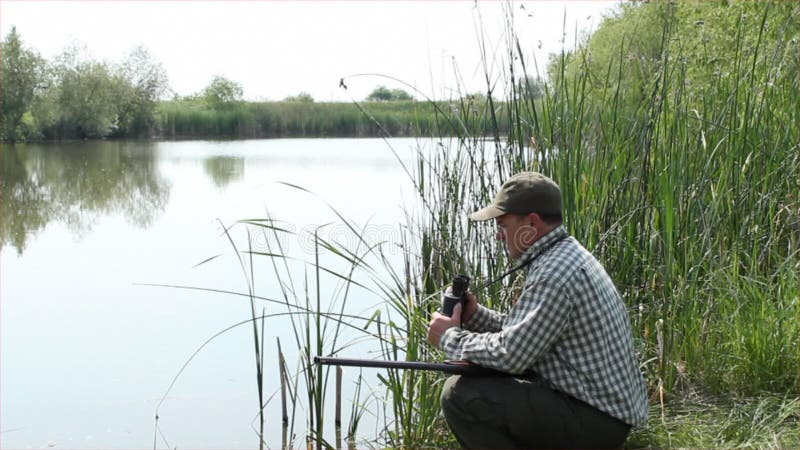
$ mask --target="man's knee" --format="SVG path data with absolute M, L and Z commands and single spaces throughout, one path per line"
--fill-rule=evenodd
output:
M 442 410 L 446 417 L 453 414 L 454 410 L 460 410 L 459 399 L 456 389 L 456 387 L 461 377 L 460 375 L 454 375 L 447 378 L 443 386 L 440 398 L 440 402 Z
M 455 375 L 446 379 L 442 389 L 440 400 L 442 410 L 447 421 L 453 423 L 484 421 L 488 418 L 485 410 L 490 402 L 488 394 L 491 386 L 485 378 Z

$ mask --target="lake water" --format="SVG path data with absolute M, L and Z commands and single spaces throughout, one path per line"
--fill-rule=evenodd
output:
M 383 243 L 389 264 L 402 271 L 402 256 L 397 248 L 406 216 L 416 202 L 413 185 L 387 143 L 380 139 L 289 139 L 283 140 L 161 142 L 89 142 L 0 147 L 2 249 L 0 259 L 0 443 L 3 448 L 134 448 L 157 447 L 226 448 L 256 447 L 257 401 L 252 327 L 240 326 L 212 341 L 187 366 L 159 410 L 160 434 L 156 437 L 155 408 L 184 362 L 204 341 L 230 325 L 251 318 L 249 299 L 215 292 L 142 285 L 164 284 L 247 292 L 246 278 L 223 228 L 239 220 L 271 217 L 300 236 L 264 234 L 256 228 L 236 224 L 229 233 L 240 250 L 275 251 L 277 243 L 294 259 L 287 265 L 295 295 L 303 302 L 305 285 L 316 302 L 313 268 L 301 262 L 315 260 L 313 233 L 355 250 L 360 242 L 330 207 L 362 229 L 358 234 L 370 244 Z M 291 370 L 295 368 L 297 348 L 289 319 L 285 316 L 266 320 L 265 346 L 266 396 L 277 392 L 276 338 L 280 337 Z M 255 294 L 278 299 L 283 296 L 269 259 L 261 256 L 254 268 Z M 351 288 L 346 310 L 356 313 L 372 310 L 384 300 L 364 289 Z M 274 448 L 280 446 L 280 401 L 276 395 L 267 407 L 267 443 Z M 432 144 L 412 139 L 394 139 L 389 142 L 406 164 L 415 165 L 415 147 Z M 328 275 L 319 282 L 326 306 L 341 294 L 342 283 Z M 338 271 L 348 268 L 333 252 L 321 251 L 321 262 Z M 347 356 L 364 357 L 372 344 L 365 340 L 342 352 Z M 304 446 L 305 420 L 302 411 L 297 414 L 295 446 Z M 274 305 L 258 301 L 256 308 L 276 313 Z M 344 333 L 340 344 L 354 338 Z M 298 185 L 314 194 L 281 183 Z M 374 386 L 378 381 L 364 373 Z

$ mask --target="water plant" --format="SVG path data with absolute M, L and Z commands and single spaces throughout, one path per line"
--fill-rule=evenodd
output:
M 466 222 L 468 213 L 489 202 L 496 186 L 515 171 L 538 170 L 557 180 L 563 190 L 566 228 L 604 262 L 626 301 L 653 404 L 650 423 L 631 437 L 631 446 L 796 446 L 794 423 L 798 417 L 798 302 L 800 235 L 800 133 L 794 124 L 800 121 L 797 8 L 794 3 L 688 4 L 655 2 L 625 6 L 581 46 L 554 57 L 547 65 L 549 80 L 540 99 L 519 85 L 539 71 L 513 32 L 514 8 L 508 8 L 509 25 L 500 81 L 487 74 L 487 97 L 452 102 L 453 108 L 434 108 L 434 123 L 446 124 L 430 148 L 420 144 L 417 163 L 406 171 L 419 197 L 398 243 L 372 243 L 362 239 L 353 250 L 313 235 L 314 261 L 304 265 L 302 282 L 293 277 L 287 250 L 279 246 L 249 253 L 269 261 L 292 325 L 307 402 L 309 439 L 317 446 L 331 445 L 324 437 L 328 372 L 311 364 L 312 355 L 335 355 L 355 344 L 338 338 L 343 329 L 356 329 L 379 345 L 371 354 L 386 359 L 435 359 L 441 355 L 424 341 L 428 315 L 437 307 L 440 290 L 458 272 L 469 272 L 479 283 L 501 273 L 509 264 L 489 225 Z M 379 376 L 385 392 L 370 414 L 384 421 L 372 439 L 392 447 L 416 448 L 454 445 L 439 414 L 438 399 L 442 374 L 389 370 Z M 512 277 L 476 293 L 489 307 L 509 308 L 520 279 Z M 345 304 L 353 289 L 360 289 L 380 303 L 360 314 L 349 314 Z M 242 221 L 274 236 L 287 232 L 271 219 Z M 319 258 L 323 249 L 347 265 L 334 271 Z M 401 263 L 386 257 L 384 247 L 393 244 L 403 246 Z M 356 394 L 350 425 L 367 412 Z M 715 36 L 726 54 L 711 55 L 709 36 Z M 495 102 L 493 86 L 508 86 L 503 102 Z M 336 213 L 356 237 L 361 228 Z M 698 33 L 697 16 L 707 17 Z
M 796 192 L 800 191 L 800 133 L 788 124 L 799 120 L 797 5 L 784 3 L 689 5 L 657 2 L 624 6 L 609 22 L 620 26 L 613 42 L 603 27 L 582 45 L 551 59 L 547 68 L 550 78 L 540 99 L 517 87 L 532 76 L 527 55 L 512 30 L 508 30 L 503 79 L 488 82 L 485 103 L 457 109 L 441 122 L 463 123 L 456 138 L 432 149 L 421 149 L 412 181 L 421 194 L 419 220 L 411 224 L 416 245 L 411 253 L 411 322 L 422 326 L 433 305 L 430 300 L 452 276 L 466 268 L 478 279 L 489 279 L 507 264 L 488 226 L 467 223 L 466 214 L 490 202 L 494 187 L 511 174 L 523 170 L 539 170 L 558 180 L 564 196 L 567 228 L 605 263 L 622 292 L 629 309 L 646 378 L 658 411 L 692 393 L 774 399 L 798 396 L 798 290 L 800 206 Z M 784 414 L 773 421 L 778 437 L 770 441 L 739 441 L 738 445 L 781 445 L 799 414 L 797 404 L 785 399 Z M 478 294 L 492 307 L 507 308 L 515 295 L 514 279 Z M 402 419 L 403 388 L 389 376 L 386 383 L 393 392 L 393 403 Z M 497 108 L 505 109 L 506 132 L 481 133 L 498 122 Z M 418 392 L 416 401 L 435 410 L 437 392 Z M 502 103 L 492 101 L 492 86 L 511 87 Z M 709 35 L 715 38 L 722 55 L 710 55 Z M 702 33 L 696 33 L 697 17 L 712 18 L 719 23 L 704 22 Z M 422 446 L 424 441 L 408 441 L 405 446 Z M 670 445 L 695 445 L 688 441 L 672 441 Z M 408 341 L 418 336 L 410 324 Z M 514 9 L 508 8 L 509 24 L 513 24 Z

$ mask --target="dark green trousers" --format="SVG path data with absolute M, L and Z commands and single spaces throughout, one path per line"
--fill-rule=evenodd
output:
M 464 448 L 489 449 L 534 448 L 617 448 L 623 444 L 630 429 L 629 425 L 587 404 L 560 392 L 550 389 L 533 377 L 507 377 L 464 375 L 456 375 L 447 379 L 442 390 L 441 405 L 445 418 L 452 432 Z

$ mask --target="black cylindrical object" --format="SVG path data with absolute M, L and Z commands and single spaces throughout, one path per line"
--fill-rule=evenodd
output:
M 444 294 L 440 313 L 449 317 L 452 315 L 455 305 L 461 303 L 463 309 L 465 301 L 465 294 L 469 286 L 470 278 L 464 274 L 460 274 L 453 279 L 452 286 L 449 293 Z

